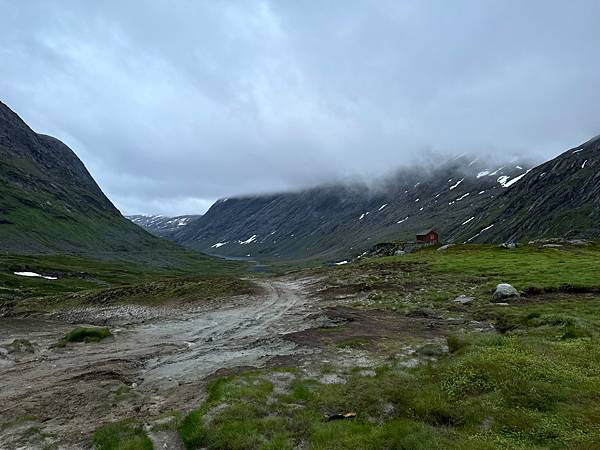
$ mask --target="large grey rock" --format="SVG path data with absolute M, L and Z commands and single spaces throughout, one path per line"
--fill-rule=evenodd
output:
M 500 301 L 508 298 L 519 297 L 519 292 L 510 284 L 503 283 L 497 285 L 495 292 L 493 294 L 493 299 L 496 301 Z
M 444 251 L 448 250 L 452 245 L 453 247 L 453 244 L 447 244 L 445 245 L 444 245 L 438 248 L 437 251 Z

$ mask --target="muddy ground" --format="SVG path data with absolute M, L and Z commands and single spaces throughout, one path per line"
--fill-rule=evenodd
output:
M 395 344 L 399 337 L 443 342 L 449 321 L 434 317 L 403 318 L 380 311 L 362 311 L 342 305 L 333 298 L 324 299 L 315 294 L 318 290 L 319 280 L 282 278 L 260 281 L 260 294 L 230 299 L 192 308 L 186 307 L 155 308 L 132 306 L 89 308 L 40 317 L 0 320 L 0 448 L 56 448 L 73 449 L 90 448 L 93 431 L 102 424 L 127 418 L 142 419 L 150 428 L 171 421 L 173 412 L 185 412 L 197 406 L 204 400 L 206 379 L 248 368 L 290 366 L 308 369 L 324 364 L 352 367 L 373 367 L 391 354 L 404 351 Z M 76 325 L 103 324 L 110 327 L 115 336 L 95 344 L 69 344 L 64 349 L 52 346 Z M 175 431 L 150 432 L 156 448 L 182 448 Z M 27 339 L 33 347 L 10 348 L 9 344 L 16 339 Z

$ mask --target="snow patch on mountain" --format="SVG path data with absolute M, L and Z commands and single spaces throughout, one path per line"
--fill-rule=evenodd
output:
M 246 240 L 242 241 L 241 240 L 237 242 L 241 245 L 246 245 L 251 243 L 255 241 L 258 236 L 255 234 Z
M 464 180 L 464 178 L 461 179 L 449 188 L 451 190 L 452 190 L 459 186 Z

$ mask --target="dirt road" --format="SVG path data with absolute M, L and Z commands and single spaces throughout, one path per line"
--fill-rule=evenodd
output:
M 307 281 L 272 280 L 260 282 L 263 294 L 243 299 L 212 310 L 188 312 L 176 309 L 150 322 L 113 329 L 114 338 L 95 344 L 73 344 L 61 349 L 50 347 L 74 326 L 61 321 L 37 319 L 0 319 L 0 346 L 5 346 L 17 339 L 26 339 L 34 343 L 34 353 L 25 350 L 0 353 L 0 448 L 38 448 L 58 444 L 60 448 L 87 448 L 91 433 L 99 424 L 129 417 L 140 417 L 151 421 L 172 410 L 184 410 L 202 402 L 204 379 L 219 370 L 245 366 L 262 367 L 273 357 L 290 355 L 304 350 L 292 341 L 283 339 L 282 335 L 318 326 L 328 319 L 309 303 L 304 292 Z

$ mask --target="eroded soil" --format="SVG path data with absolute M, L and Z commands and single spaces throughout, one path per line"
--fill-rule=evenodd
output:
M 139 318 L 132 314 L 129 321 L 123 317 L 123 308 L 111 311 L 104 308 L 83 310 L 46 319 L 0 319 L 0 346 L 7 346 L 16 339 L 25 339 L 33 343 L 33 351 L 2 352 L 0 359 L 0 448 L 42 448 L 58 444 L 60 448 L 87 448 L 92 431 L 102 423 L 130 417 L 143 417 L 145 421 L 160 420 L 171 411 L 184 411 L 202 402 L 204 379 L 215 372 L 242 366 L 263 367 L 273 356 L 285 356 L 310 351 L 282 337 L 288 333 L 325 325 L 329 320 L 303 295 L 309 280 L 275 280 L 261 282 L 261 294 L 216 304 L 214 308 L 200 310 L 164 309 L 145 318 L 145 323 L 137 323 Z M 65 348 L 52 348 L 55 343 L 74 327 L 77 318 L 87 318 L 86 323 L 120 323 L 124 325 L 112 329 L 114 337 L 95 344 L 70 344 Z
M 69 311 L 40 318 L 0 319 L 0 448 L 90 448 L 93 431 L 102 424 L 129 418 L 141 420 L 146 424 L 156 448 L 177 448 L 181 446 L 176 433 L 167 426 L 174 418 L 173 413 L 184 413 L 203 402 L 207 380 L 216 376 L 258 367 L 298 367 L 309 373 L 328 363 L 337 367 L 374 367 L 390 356 L 406 355 L 406 365 L 414 364 L 414 348 L 425 343 L 437 343 L 443 346 L 450 327 L 470 327 L 469 323 L 420 314 L 407 317 L 376 310 L 361 310 L 349 307 L 344 300 L 361 290 L 330 296 L 319 296 L 320 280 L 283 278 L 259 281 L 258 294 L 230 299 L 195 308 L 122 306 L 89 308 Z M 69 344 L 64 348 L 53 348 L 54 344 L 78 324 L 109 325 L 114 336 L 96 344 Z M 10 352 L 6 349 L 16 339 L 29 340 L 33 347 L 21 346 Z

